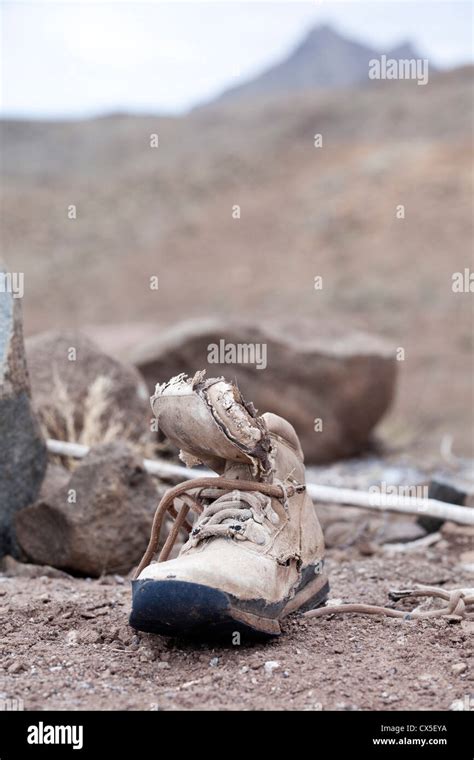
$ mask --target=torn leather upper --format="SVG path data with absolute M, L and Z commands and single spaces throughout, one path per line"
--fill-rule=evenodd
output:
M 268 481 L 271 475 L 271 441 L 264 419 L 257 415 L 253 405 L 246 403 L 237 387 L 221 378 L 205 378 L 205 371 L 200 371 L 190 378 L 183 373 L 162 384 L 158 384 L 150 401 L 161 431 L 180 449 L 180 457 L 189 466 L 204 463 L 220 474 L 224 471 L 227 461 L 250 464 L 254 476 Z

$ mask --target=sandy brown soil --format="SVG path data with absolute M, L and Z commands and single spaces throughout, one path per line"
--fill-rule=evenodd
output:
M 68 578 L 0 578 L 0 608 L 2 623 L 0 654 L 1 679 L 0 696 L 22 699 L 26 710 L 39 709 L 176 710 L 180 709 L 391 710 L 449 710 L 455 702 L 474 705 L 474 671 L 470 662 L 473 648 L 472 622 L 450 622 L 445 619 L 417 621 L 356 616 L 337 616 L 311 622 L 294 616 L 285 621 L 283 637 L 267 644 L 233 646 L 200 644 L 135 633 L 126 623 L 130 602 L 129 581 L 109 576 L 98 581 Z M 460 553 L 467 550 L 472 539 L 458 536 L 445 539 L 432 549 L 415 554 L 364 557 L 355 549 L 329 550 L 329 567 L 332 586 L 331 596 L 344 600 L 386 604 L 388 589 L 416 583 L 474 586 L 468 568 L 458 565 Z M 280 664 L 270 675 L 265 672 L 265 662 L 276 661 Z

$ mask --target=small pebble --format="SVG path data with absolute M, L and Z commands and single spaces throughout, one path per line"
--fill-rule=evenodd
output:
M 272 675 L 274 671 L 280 667 L 280 663 L 277 661 L 266 661 L 264 665 L 264 671 L 266 675 L 270 676 Z

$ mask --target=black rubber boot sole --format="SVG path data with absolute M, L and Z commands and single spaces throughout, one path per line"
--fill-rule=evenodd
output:
M 163 580 L 141 579 L 132 582 L 133 603 L 130 618 L 130 625 L 137 630 L 169 636 L 186 636 L 202 638 L 220 638 L 231 640 L 236 633 L 248 638 L 265 638 L 277 636 L 281 633 L 279 619 L 285 615 L 285 602 L 269 607 L 257 600 L 247 604 L 245 609 L 230 595 L 220 590 L 200 584 L 175 580 Z M 305 600 L 304 609 L 313 608 L 321 604 L 325 601 L 329 588 L 327 581 L 311 596 Z

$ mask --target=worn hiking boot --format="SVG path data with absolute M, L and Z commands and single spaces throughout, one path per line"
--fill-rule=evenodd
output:
M 188 481 L 168 491 L 157 509 L 149 545 L 133 583 L 133 605 L 130 622 L 135 629 L 169 635 L 214 635 L 239 633 L 273 635 L 280 634 L 280 620 L 291 612 L 313 608 L 325 600 L 329 589 L 323 560 L 324 546 L 322 532 L 311 500 L 305 491 L 305 476 L 302 451 L 294 429 L 286 420 L 273 414 L 257 415 L 252 405 L 246 403 L 237 388 L 223 379 L 206 379 L 201 371 L 192 380 L 180 375 L 157 387 L 151 402 L 161 430 L 181 451 L 181 458 L 189 466 L 201 463 L 213 469 L 221 477 L 204 477 Z M 161 524 L 168 511 L 176 519 L 156 563 L 152 561 L 158 546 Z M 187 540 L 176 558 L 168 559 L 180 530 L 186 531 Z M 192 524 L 187 519 L 194 512 L 197 516 Z

